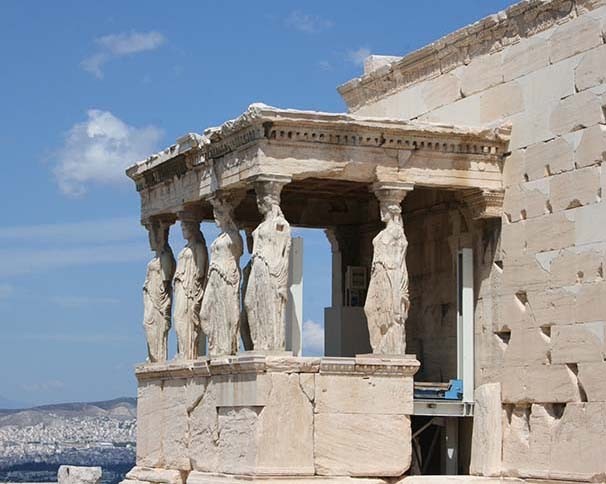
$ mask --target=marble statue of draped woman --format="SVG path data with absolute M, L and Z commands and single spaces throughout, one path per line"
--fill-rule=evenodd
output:
M 408 244 L 404 231 L 401 216 L 401 209 L 399 203 L 381 203 L 381 220 L 386 223 L 386 227 L 373 239 L 373 257 L 370 282 L 368 289 L 364 310 L 367 318 L 370 340 L 374 353 L 393 355 L 404 355 L 406 346 L 405 323 L 409 310 L 408 275 L 405 258 Z
M 253 233 L 253 245 L 252 264 L 245 297 L 245 306 L 253 344 L 255 350 L 285 351 L 285 312 L 288 295 L 288 285 L 289 257 L 291 245 L 291 234 L 290 225 L 284 217 L 279 206 L 279 198 L 274 194 L 264 194 L 258 197 L 258 207 L 265 218 Z
M 208 338 L 208 354 L 215 356 L 236 354 L 238 347 L 238 341 L 240 310 L 240 281 L 241 277 L 239 263 L 240 258 L 243 252 L 243 244 L 242 239 L 231 215 L 231 208 L 228 202 L 222 199 L 217 198 L 211 200 L 213 204 L 215 220 L 221 231 L 220 235 L 212 242 L 210 249 L 210 263 L 206 288 L 200 311 L 200 320 L 202 329 Z
M 143 290 L 144 314 L 143 323 L 146 335 L 148 354 L 148 359 L 151 363 L 166 361 L 167 357 L 167 345 L 168 333 L 171 326 L 172 280 L 175 270 L 175 260 L 171 249 L 168 243 L 168 226 L 155 222 L 148 225 L 150 246 L 156 255 L 148 264 Z
M 181 223 L 184 239 L 188 242 L 178 256 L 177 265 L 174 277 L 174 322 L 177 339 L 177 358 L 190 360 L 197 358 L 199 342 L 201 332 L 200 317 L 200 312 L 208 268 L 208 254 L 205 239 L 200 231 L 198 222 L 188 221 L 182 221 Z

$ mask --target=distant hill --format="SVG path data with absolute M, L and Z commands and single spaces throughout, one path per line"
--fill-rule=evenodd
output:
M 27 407 L 28 405 L 23 402 L 16 401 L 8 399 L 0 395 L 0 409 L 18 409 Z
M 76 417 L 108 417 L 119 420 L 130 420 L 136 418 L 136 399 L 124 397 L 106 401 L 81 403 L 67 403 L 47 405 L 23 409 L 6 409 L 0 410 L 0 427 L 11 425 L 15 425 L 20 427 L 35 425 L 39 423 L 45 423 L 50 424 L 59 416 L 67 418 Z

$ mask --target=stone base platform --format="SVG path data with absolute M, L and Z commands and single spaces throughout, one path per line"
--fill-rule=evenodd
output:
M 380 358 L 366 355 L 353 358 L 314 358 L 244 353 L 237 356 L 217 359 L 142 365 L 135 370 L 139 382 L 138 401 L 137 467 L 127 476 L 127 482 L 206 482 L 212 480 L 277 480 L 316 480 L 313 476 L 367 478 L 402 477 L 411 463 L 411 439 L 410 416 L 413 412 L 413 376 L 420 365 L 413 356 Z

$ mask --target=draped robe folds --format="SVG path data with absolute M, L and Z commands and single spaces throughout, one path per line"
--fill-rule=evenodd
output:
M 364 309 L 367 319 L 371 346 L 375 354 L 404 355 L 406 346 L 405 333 L 405 322 L 407 318 L 409 306 L 408 283 L 408 275 L 405 258 L 408 244 L 402 227 L 396 223 L 385 228 L 374 238 L 373 243 L 374 252 L 370 282 Z
M 171 310 L 172 288 L 171 284 L 175 268 L 174 256 L 170 250 L 165 250 L 158 256 L 154 258 L 148 263 L 146 277 L 143 289 L 144 309 L 144 316 L 143 323 L 146 335 L 149 362 L 161 362 L 167 359 L 167 344 L 168 332 L 171 326 Z
M 174 278 L 174 322 L 178 347 L 178 357 L 185 359 L 195 359 L 198 355 L 198 343 L 200 332 L 200 312 L 208 267 L 208 259 L 206 245 L 199 240 L 185 247 L 178 256 L 177 267 Z
M 200 311 L 200 321 L 202 329 L 208 338 L 208 350 L 210 355 L 226 355 L 235 354 L 238 348 L 238 340 L 240 309 L 240 275 L 239 260 L 243 251 L 242 240 L 237 230 L 222 232 L 211 245 L 210 252 L 210 264 L 205 292 Z
M 272 350 L 283 351 L 285 347 L 285 311 L 287 299 L 289 263 L 289 258 L 291 243 L 291 233 L 289 224 L 283 216 L 277 215 L 264 221 L 257 227 L 253 233 L 254 240 L 251 272 L 249 277 L 245 299 L 245 306 L 252 339 L 255 350 Z

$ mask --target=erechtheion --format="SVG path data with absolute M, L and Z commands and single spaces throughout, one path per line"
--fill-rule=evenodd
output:
M 606 174 L 600 165 L 606 157 L 606 0 L 527 0 L 447 36 L 405 57 L 369 56 L 363 76 L 338 87 L 349 113 L 312 112 L 253 104 L 239 117 L 200 134 L 184 134 L 174 145 L 127 169 L 141 196 L 141 218 L 150 235 L 151 254 L 144 286 L 144 317 L 149 359 L 135 370 L 139 382 L 137 464 L 124 483 L 233 484 L 248 482 L 303 484 L 338 482 L 354 484 L 469 482 L 604 482 L 606 475 L 606 285 L 603 278 L 606 249 Z M 301 356 L 300 298 L 294 289 L 300 276 L 300 242 L 291 235 L 294 227 L 324 228 L 332 249 L 332 305 L 325 310 L 325 357 Z M 170 248 L 167 235 L 179 221 L 188 246 Z M 212 241 L 200 232 L 200 221 L 215 221 L 221 233 Z M 166 337 L 174 327 L 179 347 L 176 355 L 168 355 Z M 241 261 L 247 253 L 251 260 L 243 271 Z

